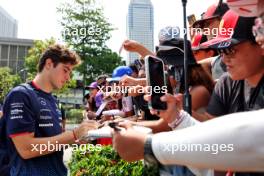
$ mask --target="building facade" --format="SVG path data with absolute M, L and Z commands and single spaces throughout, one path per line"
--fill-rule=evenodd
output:
M 150 50 L 153 51 L 154 47 L 154 15 L 153 6 L 150 0 L 131 0 L 129 6 L 127 18 L 127 37 L 132 40 L 138 41 L 139 42 L 145 46 Z M 126 61 L 126 65 L 135 62 L 133 61 L 139 58 L 138 54 L 133 53 L 129 53 L 129 55 Z
M 29 48 L 33 46 L 33 40 L 26 39 L 10 38 L 6 38 L 0 37 L 0 67 L 7 67 L 11 68 L 14 73 L 18 73 L 23 76 L 23 74 L 25 74 L 24 66 L 25 58 L 28 53 Z
M 17 38 L 18 23 L 17 20 L 12 17 L 0 6 L 0 37 Z

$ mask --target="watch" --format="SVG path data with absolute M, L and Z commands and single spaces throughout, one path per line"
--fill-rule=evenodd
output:
M 159 163 L 159 162 L 155 156 L 152 149 L 152 136 L 150 135 L 148 135 L 144 145 L 144 162 L 145 160 L 146 164 L 153 165 L 158 165 Z

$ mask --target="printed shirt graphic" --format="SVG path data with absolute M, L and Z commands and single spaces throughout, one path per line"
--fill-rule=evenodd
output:
M 35 137 L 49 137 L 57 135 L 61 133 L 62 129 L 60 125 L 61 119 L 56 101 L 52 95 L 44 92 L 40 90 L 34 90 L 38 96 L 38 100 L 34 99 L 28 91 L 23 87 L 20 86 L 13 89 L 8 95 L 5 102 L 4 111 L 7 125 L 8 147 L 10 155 L 16 155 L 15 160 L 12 166 L 11 171 L 11 175 L 35 176 L 36 175 L 40 176 L 59 175 L 67 175 L 67 170 L 63 163 L 63 152 L 55 152 L 51 154 L 47 155 L 26 160 L 22 159 L 18 154 L 13 143 L 12 144 L 11 138 L 23 133 L 32 133 L 33 131 Z M 32 104 L 39 104 L 40 108 L 39 110 Z M 37 117 L 38 112 L 40 112 L 40 116 Z

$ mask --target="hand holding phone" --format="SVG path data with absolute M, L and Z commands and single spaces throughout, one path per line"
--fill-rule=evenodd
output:
M 150 105 L 149 103 L 150 108 L 158 110 L 165 110 L 167 109 L 167 105 L 166 102 L 163 102 L 159 99 L 167 92 L 167 88 L 165 79 L 164 64 L 162 60 L 158 58 L 151 56 L 146 56 L 145 59 L 146 74 L 147 80 L 147 84 L 149 87 L 151 98 Z

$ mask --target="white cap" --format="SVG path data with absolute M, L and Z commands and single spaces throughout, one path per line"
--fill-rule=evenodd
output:
M 230 9 L 231 9 L 241 16 L 248 17 L 253 17 L 258 16 L 258 6 L 260 2 L 260 0 L 227 0 L 227 3 Z M 264 9 L 263 10 L 264 12 Z

